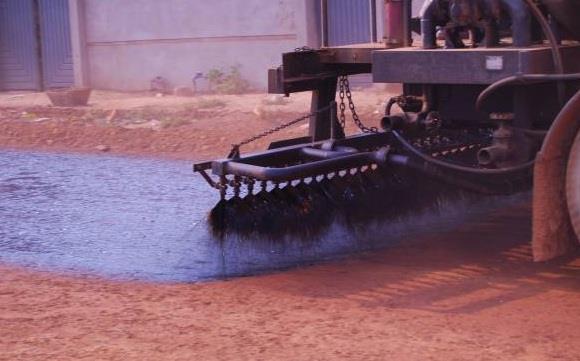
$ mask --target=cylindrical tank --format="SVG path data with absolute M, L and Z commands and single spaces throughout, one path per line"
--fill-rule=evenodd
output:
M 580 15 L 580 0 L 542 0 L 550 13 L 563 28 L 576 40 L 580 40 L 580 23 L 579 19 Z
M 385 44 L 389 47 L 399 47 L 410 46 L 412 42 L 410 24 L 411 12 L 411 0 L 384 0 L 384 30 L 383 37 Z
M 395 47 L 399 46 L 403 46 L 405 36 L 404 33 L 405 29 L 404 24 L 404 0 L 384 0 L 385 22 L 384 27 L 384 40 L 387 45 Z

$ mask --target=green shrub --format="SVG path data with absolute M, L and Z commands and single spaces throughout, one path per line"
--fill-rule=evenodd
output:
M 249 82 L 243 78 L 239 70 L 240 65 L 230 67 L 230 71 L 226 73 L 219 69 L 213 69 L 209 70 L 207 77 L 212 91 L 221 94 L 240 94 L 250 90 Z

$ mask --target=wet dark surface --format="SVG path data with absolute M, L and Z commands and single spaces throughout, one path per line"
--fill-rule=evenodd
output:
M 192 174 L 190 162 L 142 159 L 113 156 L 47 154 L 28 152 L 0 151 L 0 261 L 44 269 L 95 274 L 107 277 L 156 281 L 192 281 L 255 273 L 286 268 L 339 257 L 353 253 L 393 245 L 404 236 L 411 237 L 414 233 L 443 231 L 473 217 L 480 217 L 491 209 L 509 202 L 520 201 L 526 196 L 481 201 L 467 200 L 440 204 L 441 214 L 424 214 L 412 220 L 394 220 L 349 230 L 335 225 L 317 239 L 241 239 L 234 237 L 218 240 L 211 235 L 206 225 L 206 214 L 218 200 L 217 194 L 208 187 L 201 178 Z

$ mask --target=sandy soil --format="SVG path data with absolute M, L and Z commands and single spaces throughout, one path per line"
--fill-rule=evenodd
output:
M 402 246 L 346 260 L 269 275 L 200 284 L 171 284 L 161 285 L 114 282 L 96 279 L 55 275 L 5 267 L 0 267 L 0 360 L 69 360 L 90 359 L 113 360 L 488 360 L 578 360 L 580 349 L 577 330 L 580 319 L 580 254 L 546 264 L 533 263 L 530 256 L 528 208 L 508 208 L 479 223 L 466 224 L 452 233 L 427 236 L 405 242 Z
M 52 107 L 45 93 L 0 93 L 0 147 L 27 148 L 61 151 L 99 152 L 103 150 L 114 153 L 144 155 L 196 160 L 226 156 L 232 144 L 270 128 L 308 113 L 310 106 L 310 95 L 306 93 L 294 94 L 289 98 L 262 94 L 230 95 L 209 95 L 201 97 L 181 97 L 171 96 L 157 97 L 148 93 L 97 92 L 92 95 L 88 106 L 75 108 Z M 381 106 L 390 94 L 381 88 L 364 92 L 353 92 L 361 115 L 375 126 L 380 119 Z M 307 136 L 307 120 L 266 139 L 261 140 L 244 147 L 243 151 L 263 149 L 273 140 Z M 349 121 L 348 132 L 355 132 L 354 126 Z
M 112 281 L 90 277 L 53 274 L 0 265 L 0 360 L 447 360 L 580 360 L 578 329 L 580 322 L 580 253 L 553 262 L 540 264 L 531 262 L 529 208 L 525 204 L 495 212 L 490 218 L 464 225 L 454 231 L 406 240 L 396 247 L 335 262 L 261 276 L 197 284 L 153 284 Z M 245 105 L 216 107 L 213 99 L 203 101 L 224 113 L 193 117 L 191 122 L 152 129 L 152 125 L 134 128 L 126 125 L 143 124 L 170 112 L 169 122 L 200 108 L 199 99 L 153 100 L 189 104 L 181 114 L 177 103 L 148 109 L 129 95 L 126 103 L 137 102 L 137 106 L 106 105 L 122 97 L 106 94 L 87 109 L 50 108 L 44 103 L 32 104 L 12 94 L 0 96 L 0 146 L 95 152 L 98 145 L 107 145 L 112 152 L 190 158 L 219 155 L 233 140 L 277 119 L 279 115 L 299 114 L 302 104 L 259 107 L 264 95 L 249 95 L 230 100 Z M 367 103 L 365 112 L 372 115 L 379 97 Z M 261 111 L 276 115 L 263 117 Z

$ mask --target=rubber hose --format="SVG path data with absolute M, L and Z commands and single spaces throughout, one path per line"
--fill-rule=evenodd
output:
M 521 84 L 538 83 L 554 81 L 571 81 L 580 79 L 580 73 L 569 73 L 567 74 L 520 74 L 504 78 L 497 81 L 490 85 L 480 93 L 476 101 L 476 109 L 481 111 L 484 101 L 492 94 L 502 87 L 513 84 Z
M 507 175 L 528 170 L 534 167 L 535 159 L 519 165 L 506 168 L 492 169 L 473 168 L 471 167 L 462 166 L 439 160 L 428 155 L 424 154 L 407 141 L 395 130 L 391 130 L 391 132 L 397 141 L 406 149 L 411 153 L 426 162 L 440 167 L 444 169 L 477 175 Z
M 477 98 L 476 109 L 480 110 L 482 101 L 502 86 L 519 81 L 525 82 L 530 75 L 535 75 L 545 76 L 544 80 L 548 81 L 552 80 L 557 81 L 558 100 L 562 106 L 564 104 L 565 96 L 565 88 L 561 80 L 567 80 L 564 78 L 558 78 L 554 75 L 564 75 L 564 68 L 558 42 L 553 32 L 542 13 L 532 0 L 525 0 L 531 11 L 534 16 L 540 24 L 545 35 L 549 42 L 554 67 L 556 74 L 535 74 L 518 75 L 505 78 L 495 82 L 486 88 L 482 94 Z M 555 77 L 549 78 L 550 75 Z
M 525 0 L 531 11 L 534 16 L 539 23 L 549 43 L 551 50 L 554 66 L 555 72 L 558 74 L 564 74 L 564 70 L 563 63 L 559 47 L 558 41 L 552 29 L 548 23 L 546 19 L 538 7 L 532 0 Z M 561 82 L 557 82 L 558 99 L 562 107 L 565 101 L 565 85 Z

